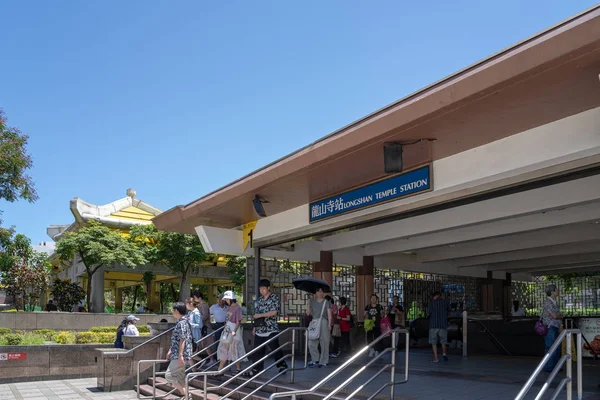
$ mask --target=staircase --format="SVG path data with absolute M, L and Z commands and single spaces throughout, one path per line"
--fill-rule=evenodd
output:
M 150 377 L 146 384 L 140 385 L 140 392 L 142 395 L 152 397 L 153 393 L 153 379 L 156 383 L 156 399 L 175 400 L 181 399 L 184 397 L 172 394 L 162 397 L 173 389 L 164 378 L 159 377 L 155 378 Z M 275 381 L 265 386 L 259 391 L 248 398 L 248 400 L 268 400 L 273 393 L 286 392 L 307 388 L 298 385 Z M 220 400 L 224 395 L 237 388 L 246 380 L 244 379 L 235 379 L 232 383 L 220 389 L 208 393 L 207 400 Z M 241 400 L 255 389 L 263 385 L 266 382 L 257 379 L 246 386 L 237 390 L 229 399 Z M 190 399 L 195 400 L 204 400 L 203 393 L 203 379 L 195 379 L 189 383 L 194 389 L 190 390 Z M 321 400 L 330 393 L 324 390 L 314 393 L 298 396 L 296 400 Z M 231 376 L 226 377 L 210 377 L 208 380 L 210 386 L 218 386 Z M 346 398 L 346 394 L 332 397 L 333 400 L 341 400 Z M 353 399 L 364 400 L 367 397 L 356 395 Z
M 342 400 L 348 399 L 371 400 L 379 397 L 384 390 L 391 391 L 387 397 L 395 398 L 395 386 L 408 382 L 409 331 L 402 329 L 391 330 L 392 341 L 395 345 L 397 335 L 402 334 L 406 335 L 404 380 L 396 380 L 396 346 L 389 347 L 348 375 L 343 377 L 347 379 L 341 383 L 335 383 L 331 380 L 343 372 L 348 373 L 347 368 L 362 362 L 361 357 L 366 357 L 369 350 L 387 337 L 388 333 L 382 335 L 370 344 L 360 350 L 333 371 L 320 376 L 311 376 L 319 382 L 295 382 L 294 376 L 301 370 L 306 370 L 308 363 L 308 336 L 305 328 L 288 328 L 220 370 L 217 362 L 204 367 L 200 361 L 186 370 L 186 380 L 185 385 L 188 389 L 188 399 L 201 400 L 233 399 L 238 400 L 272 400 L 278 398 L 287 398 L 291 400 Z M 165 372 L 159 372 L 160 366 L 165 367 L 166 360 L 142 360 L 138 361 L 137 382 L 138 399 L 156 399 L 177 400 L 183 398 L 183 393 L 176 393 L 174 388 L 161 376 Z M 269 365 L 265 364 L 266 369 L 250 378 L 243 377 L 243 373 L 255 367 L 258 363 L 266 361 L 278 351 L 291 345 L 291 352 Z M 250 356 L 287 332 L 291 333 L 291 339 L 258 360 L 253 360 Z M 360 382 L 356 379 L 387 353 L 391 354 L 391 362 L 377 365 L 378 369 L 375 373 L 370 373 L 366 382 Z M 384 373 L 392 375 L 375 393 L 363 397 L 364 389 Z M 304 360 L 299 366 L 296 362 L 296 345 L 298 341 L 298 332 L 303 336 L 304 348 Z M 229 369 L 234 364 L 243 360 L 247 356 L 252 360 L 251 365 L 243 367 L 243 371 L 231 373 Z M 141 365 L 152 364 L 151 376 L 143 385 Z M 278 365 L 286 360 L 291 362 L 291 367 L 283 371 L 276 371 Z M 349 387 L 350 383 L 359 384 L 354 390 Z M 192 372 L 195 368 L 199 368 L 200 372 Z M 269 377 L 268 370 L 274 370 Z M 204 349 L 195 354 L 201 354 Z

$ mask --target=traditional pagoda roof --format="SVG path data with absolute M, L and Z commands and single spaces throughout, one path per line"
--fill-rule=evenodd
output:
M 128 189 L 126 197 L 105 205 L 100 206 L 89 203 L 79 198 L 75 198 L 70 201 L 70 209 L 76 220 L 69 225 L 52 225 L 47 228 L 47 233 L 54 241 L 58 241 L 65 232 L 73 231 L 84 225 L 91 220 L 97 221 L 106 226 L 119 229 L 129 229 L 131 226 L 151 224 L 154 217 L 162 213 L 161 210 L 135 197 L 137 193 L 132 189 Z

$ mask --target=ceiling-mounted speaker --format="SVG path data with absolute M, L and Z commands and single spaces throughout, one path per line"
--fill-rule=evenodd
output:
M 384 167 L 385 173 L 398 173 L 402 171 L 403 163 L 402 165 L 403 144 L 396 142 L 388 142 L 384 144 Z
M 257 214 L 261 217 L 265 217 L 267 216 L 264 208 L 263 203 L 268 203 L 267 201 L 261 198 L 260 198 L 257 194 L 253 200 L 253 202 L 254 208 Z

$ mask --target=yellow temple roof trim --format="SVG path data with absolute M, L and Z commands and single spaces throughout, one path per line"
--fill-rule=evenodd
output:
M 89 203 L 79 198 L 75 198 L 70 201 L 70 208 L 75 218 L 75 222 L 69 225 L 53 225 L 47 228 L 47 233 L 53 240 L 58 241 L 65 232 L 72 231 L 91 220 L 97 221 L 104 225 L 114 228 L 128 229 L 132 226 L 150 224 L 152 218 L 162 213 L 161 210 L 139 199 L 135 198 L 135 191 L 128 189 L 126 197 L 105 205 L 100 206 Z

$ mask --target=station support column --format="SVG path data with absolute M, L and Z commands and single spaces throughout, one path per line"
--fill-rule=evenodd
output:
M 357 321 L 363 321 L 364 317 L 364 313 L 363 311 L 370 301 L 370 297 L 374 291 L 374 258 L 371 256 L 363 256 L 363 265 L 357 267 L 356 287 L 357 305 L 356 311 L 357 313 L 356 317 Z
M 504 317 L 512 316 L 510 311 L 512 304 L 512 292 L 511 288 L 512 284 L 512 277 L 510 273 L 506 273 L 506 277 L 503 281 L 503 304 L 502 313 Z
M 121 288 L 116 288 L 113 293 L 115 301 L 115 310 L 120 313 L 123 311 L 123 289 Z
M 324 280 L 329 283 L 332 288 L 333 284 L 333 253 L 328 251 L 320 251 L 320 261 L 313 264 L 313 277 Z
M 93 274 L 92 278 L 91 309 L 89 312 L 98 313 L 104 313 L 104 288 L 105 274 L 104 267 L 102 267 Z
M 147 286 L 147 298 L 146 305 L 151 312 L 155 313 L 159 313 L 161 308 L 160 297 L 160 282 L 154 281 Z

